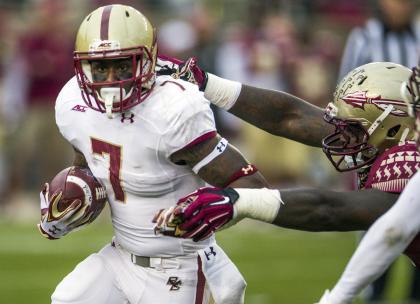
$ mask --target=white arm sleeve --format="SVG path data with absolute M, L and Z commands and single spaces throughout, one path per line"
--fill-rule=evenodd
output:
M 204 95 L 210 102 L 218 107 L 228 110 L 233 107 L 237 100 L 241 92 L 242 84 L 238 82 L 222 78 L 207 72 L 208 77 L 208 81 L 204 93 Z
M 368 231 L 352 257 L 340 279 L 331 292 L 330 297 L 331 303 L 337 304 L 350 303 L 353 298 L 360 293 L 360 291 L 382 274 L 389 266 L 406 248 L 420 229 L 420 216 L 418 216 L 420 211 L 420 172 L 417 172 L 409 182 L 396 203 L 389 211 L 378 219 Z

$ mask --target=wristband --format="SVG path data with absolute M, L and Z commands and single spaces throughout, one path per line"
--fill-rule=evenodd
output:
M 276 217 L 279 211 L 281 204 L 285 204 L 284 203 L 281 198 L 280 191 L 266 188 L 258 189 L 252 189 L 241 188 L 235 189 L 239 194 L 239 199 L 235 202 L 234 207 L 234 217 L 242 218 L 246 217 L 262 221 L 269 223 L 272 223 Z
M 223 187 L 224 188 L 228 187 L 231 184 L 235 181 L 244 176 L 249 176 L 255 174 L 258 170 L 256 166 L 252 164 L 248 164 L 248 165 L 243 167 L 237 171 L 231 176 Z
M 238 98 L 241 91 L 242 84 L 238 82 L 225 79 L 217 76 L 210 73 L 207 73 L 208 78 L 206 87 L 204 91 L 204 95 L 210 102 L 218 107 L 228 110 L 233 107 Z

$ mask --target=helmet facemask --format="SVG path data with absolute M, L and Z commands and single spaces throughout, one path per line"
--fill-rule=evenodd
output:
M 82 90 L 82 96 L 87 105 L 93 109 L 102 112 L 106 112 L 108 117 L 112 118 L 112 113 L 123 112 L 142 102 L 150 93 L 155 79 L 154 68 L 154 50 L 149 50 L 145 47 L 140 46 L 138 47 L 120 49 L 114 47 L 104 50 L 94 50 L 87 52 L 74 52 L 74 57 L 75 69 L 78 82 Z M 92 73 L 92 62 L 102 60 L 127 60 L 131 60 L 131 76 L 124 79 L 116 79 L 112 81 L 94 81 Z M 112 42 L 108 42 L 112 47 Z M 105 42 L 101 41 L 102 45 Z
M 350 119 L 340 119 L 336 117 L 336 110 L 334 105 L 330 103 L 327 108 L 324 117 L 325 121 L 335 126 L 335 132 L 325 137 L 322 141 L 322 148 L 327 157 L 338 171 L 342 172 L 354 170 L 365 166 L 373 162 L 379 152 L 375 147 L 368 143 L 369 138 L 369 134 L 363 126 L 361 121 Z

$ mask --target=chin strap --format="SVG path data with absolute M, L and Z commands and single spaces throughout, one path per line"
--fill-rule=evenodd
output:
M 108 95 L 109 96 L 105 97 L 105 102 L 106 114 L 109 119 L 112 119 L 114 116 L 112 112 L 113 105 L 114 99 L 113 97 Z
M 109 87 L 105 87 L 100 89 L 100 97 L 101 99 L 104 103 L 107 117 L 111 120 L 114 116 L 113 112 L 112 112 L 114 101 L 119 100 L 120 94 L 120 88 Z
M 369 128 L 368 131 L 369 136 L 373 134 L 376 129 L 380 126 L 387 116 L 391 113 L 394 108 L 395 107 L 391 105 L 389 106 L 388 106 L 382 114 L 377 117 L 377 118 L 372 124 Z
M 403 132 L 399 141 L 399 145 L 405 144 L 403 143 L 406 141 L 408 133 L 410 132 L 410 129 L 409 128 L 405 128 Z

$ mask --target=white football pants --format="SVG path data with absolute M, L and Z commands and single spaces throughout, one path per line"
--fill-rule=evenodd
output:
M 153 259 L 155 263 L 150 267 L 143 267 L 132 263 L 132 255 L 118 245 L 107 245 L 97 253 L 91 255 L 77 265 L 75 269 L 60 282 L 52 296 L 52 304 L 149 304 L 153 303 L 160 304 L 208 304 L 213 303 L 222 304 L 243 304 L 246 284 L 242 276 L 236 267 L 218 245 L 215 243 L 200 251 L 196 255 L 171 258 Z

